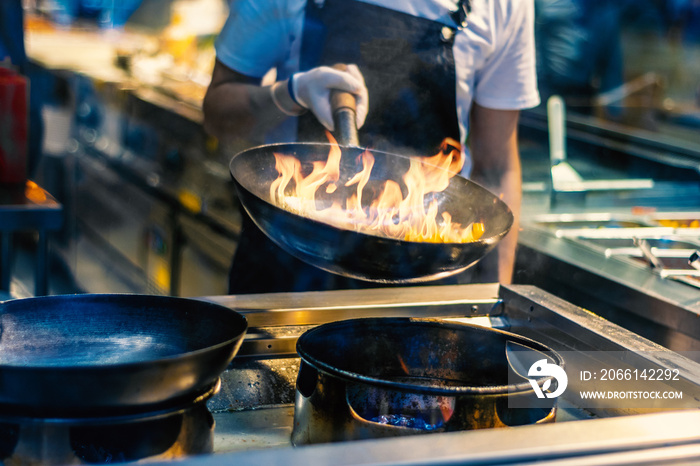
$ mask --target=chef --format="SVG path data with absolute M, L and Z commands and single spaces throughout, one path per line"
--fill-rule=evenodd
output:
M 357 121 L 361 145 L 395 153 L 432 156 L 446 137 L 460 141 L 464 160 L 463 174 L 500 196 L 513 211 L 516 219 L 510 234 L 481 263 L 478 278 L 471 269 L 449 281 L 453 283 L 511 281 L 517 235 L 521 193 L 521 174 L 517 140 L 518 110 L 538 105 L 533 29 L 534 0 L 234 0 L 228 18 L 215 44 L 217 59 L 204 103 L 205 129 L 221 139 L 265 134 L 264 142 L 325 141 L 324 128 L 333 130 L 329 99 L 330 89 L 349 91 L 357 97 Z M 367 282 L 353 280 L 321 271 L 290 256 L 264 236 L 244 213 L 242 236 L 234 258 L 230 278 L 230 293 L 253 293 L 356 288 L 370 286 Z M 337 63 L 350 64 L 344 72 L 331 67 Z

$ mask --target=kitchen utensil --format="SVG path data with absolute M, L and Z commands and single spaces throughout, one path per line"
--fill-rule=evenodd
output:
M 61 295 L 11 300 L 0 303 L 0 412 L 42 416 L 124 415 L 131 412 L 156 409 L 161 405 L 169 405 L 195 396 L 211 387 L 234 357 L 247 329 L 247 321 L 242 315 L 223 306 L 192 299 L 158 296 L 120 294 Z
M 453 221 L 466 226 L 473 222 L 482 222 L 486 230 L 478 240 L 464 243 L 435 243 L 407 241 L 369 234 L 335 226 L 294 213 L 271 202 L 270 185 L 277 177 L 274 152 L 295 156 L 305 169 L 315 162 L 325 162 L 331 148 L 331 144 L 317 143 L 291 143 L 260 146 L 244 151 L 234 156 L 230 164 L 230 169 L 241 203 L 256 225 L 274 242 L 290 254 L 310 264 L 330 272 L 364 280 L 387 283 L 405 283 L 435 280 L 461 272 L 475 263 L 495 247 L 508 232 L 513 222 L 513 214 L 506 204 L 485 188 L 458 175 L 453 177 L 445 191 L 433 194 L 442 210 L 450 213 Z M 410 157 L 378 151 L 371 151 L 375 159 L 371 181 L 392 180 L 400 184 L 410 164 Z M 356 139 L 351 130 L 355 127 L 352 101 L 334 98 L 332 102 L 341 101 L 343 105 L 335 104 L 334 113 L 336 128 L 349 134 L 340 135 L 338 139 L 352 145 Z M 365 149 L 350 145 L 341 145 L 340 180 L 336 183 L 339 187 L 358 172 L 355 160 Z M 324 202 L 324 193 L 317 193 L 317 201 Z
M 547 399 L 542 403 L 510 405 L 511 401 L 527 397 L 538 400 L 529 381 L 512 368 L 512 362 L 546 359 L 560 366 L 564 363 L 558 354 L 542 344 L 512 333 L 470 325 L 439 320 L 400 318 L 361 318 L 324 324 L 304 333 L 297 342 L 297 351 L 301 359 L 296 388 L 295 419 L 292 440 L 295 445 L 391 436 L 510 426 L 552 421 L 556 413 L 556 399 Z M 537 384 L 543 384 L 552 377 L 537 378 Z

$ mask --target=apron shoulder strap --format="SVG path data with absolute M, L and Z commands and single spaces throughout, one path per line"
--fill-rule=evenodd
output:
M 463 28 L 467 26 L 467 20 L 468 16 L 471 12 L 471 0 L 459 0 L 457 3 L 457 9 L 451 12 L 451 17 L 459 28 Z

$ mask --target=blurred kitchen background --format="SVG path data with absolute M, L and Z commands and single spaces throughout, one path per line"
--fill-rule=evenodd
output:
M 228 2 L 215 0 L 23 0 L 24 29 L 32 102 L 42 117 L 30 125 L 31 140 L 41 145 L 36 153 L 29 152 L 30 178 L 55 199 L 62 209 L 62 226 L 48 233 L 47 293 L 98 292 L 127 292 L 195 296 L 226 294 L 228 267 L 237 244 L 240 218 L 227 164 L 235 152 L 250 145 L 246 140 L 225 148 L 202 131 L 201 104 L 215 59 L 213 42 L 228 13 Z M 700 307 L 697 269 L 687 260 L 700 236 L 700 0 L 535 0 L 539 75 L 542 106 L 522 113 L 520 132 L 524 188 L 522 229 L 515 281 L 534 284 L 590 309 L 603 299 L 594 292 L 603 282 L 614 302 L 608 314 L 629 312 L 630 295 L 657 287 L 669 290 L 686 307 Z M 35 294 L 36 231 L 12 232 L 11 295 L 23 296 Z M 625 236 L 616 244 L 592 240 L 581 230 L 617 231 L 621 228 L 657 228 Z M 653 264 L 654 254 L 665 260 L 671 248 L 676 263 Z M 560 96 L 562 105 L 546 108 L 550 96 Z M 565 118 L 560 126 L 552 111 Z

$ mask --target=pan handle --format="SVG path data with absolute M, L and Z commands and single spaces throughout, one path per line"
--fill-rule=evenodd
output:
M 354 95 L 348 92 L 335 90 L 331 92 L 331 108 L 335 127 L 336 137 L 339 144 L 345 146 L 359 146 L 359 141 L 356 120 L 356 100 Z M 332 67 L 344 71 L 348 68 L 343 64 L 337 64 Z

